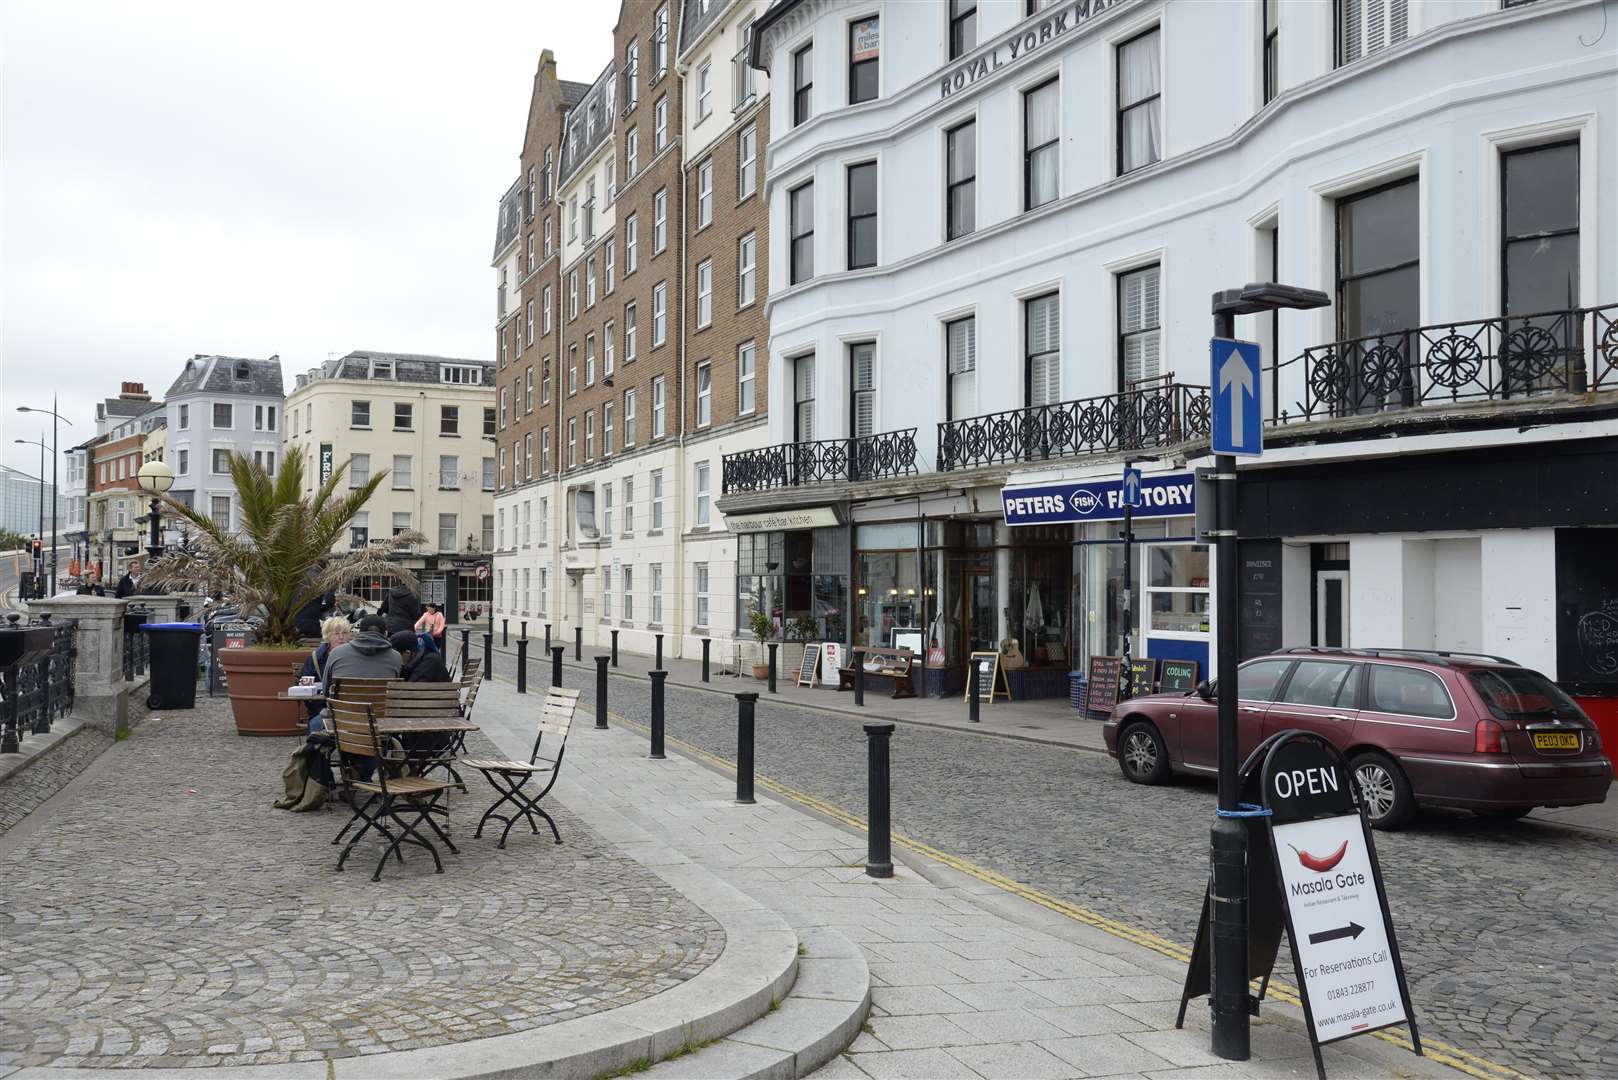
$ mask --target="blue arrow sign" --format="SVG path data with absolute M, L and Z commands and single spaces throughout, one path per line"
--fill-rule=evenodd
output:
M 1123 504 L 1132 508 L 1138 508 L 1143 505 L 1142 486 L 1142 475 L 1141 470 L 1130 467 L 1125 467 L 1122 484 L 1123 498 Z
M 1211 374 L 1212 402 L 1211 449 L 1216 454 L 1259 456 L 1262 452 L 1262 394 L 1260 346 L 1255 343 L 1214 337 L 1211 341 Z

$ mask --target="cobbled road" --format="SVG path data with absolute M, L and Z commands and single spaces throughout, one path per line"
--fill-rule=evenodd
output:
M 1427 813 L 1403 832 L 1375 834 L 1392 912 L 1422 1033 L 1531 1074 L 1558 1077 L 1618 1077 L 1618 938 L 1611 919 L 1618 894 L 1618 842 L 1554 827 Z M 1098 753 L 900 724 L 892 742 L 892 806 L 895 831 L 1100 913 L 1190 946 L 1198 914 L 1214 800 L 1212 783 L 1187 779 L 1151 789 L 1126 782 L 1112 759 Z M 858 719 L 769 702 L 765 693 L 757 706 L 756 773 L 862 816 L 866 813 L 864 736 Z M 666 698 L 667 735 L 731 760 L 735 751 L 735 704 L 717 694 L 669 686 Z M 614 677 L 610 711 L 644 722 L 649 717 L 649 683 Z M 569 666 L 564 681 L 584 691 L 580 706 L 593 707 L 593 676 Z M 1290 957 L 1283 952 L 1276 976 L 1292 983 Z M 536 685 L 547 685 L 549 672 L 531 666 Z

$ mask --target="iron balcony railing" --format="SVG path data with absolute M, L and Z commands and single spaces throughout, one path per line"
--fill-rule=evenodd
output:
M 916 427 L 864 437 L 787 443 L 725 455 L 722 468 L 722 491 L 726 493 L 759 491 L 821 483 L 874 480 L 918 473 Z
M 1006 463 L 1037 461 L 1093 453 L 1160 447 L 1208 436 L 1210 417 L 1209 388 L 1167 382 L 1119 393 L 1054 404 L 1028 407 L 938 424 L 938 470 L 943 471 Z
M 1314 346 L 1279 366 L 1285 386 L 1289 369 L 1302 370 L 1302 398 L 1294 401 L 1295 410 L 1276 406 L 1271 423 L 1364 415 L 1430 405 L 1515 399 L 1559 391 L 1579 393 L 1618 388 L 1618 303 L 1601 307 L 1438 324 Z

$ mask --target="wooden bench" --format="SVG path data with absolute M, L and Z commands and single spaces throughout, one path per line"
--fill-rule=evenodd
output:
M 855 665 L 864 663 L 867 657 L 881 661 L 882 671 L 867 669 L 864 674 L 866 687 L 870 688 L 874 681 L 886 680 L 892 683 L 892 699 L 916 697 L 916 655 L 909 650 L 871 647 L 857 647 L 851 651 L 850 665 L 839 669 L 839 691 L 852 690 L 854 685 Z

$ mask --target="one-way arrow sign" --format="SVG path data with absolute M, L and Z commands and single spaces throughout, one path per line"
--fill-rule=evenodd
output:
M 1217 454 L 1258 456 L 1262 453 L 1262 395 L 1260 346 L 1255 343 L 1214 337 L 1211 342 L 1211 365 L 1210 386 L 1213 399 L 1211 433 L 1212 451 Z
M 1357 939 L 1366 928 L 1352 921 L 1346 926 L 1308 934 L 1308 939 L 1311 944 L 1319 944 L 1330 941 L 1346 938 Z
M 1123 490 L 1123 504 L 1132 508 L 1137 508 L 1143 506 L 1143 501 L 1141 489 L 1142 481 L 1142 475 L 1141 470 L 1125 466 L 1122 484 Z

